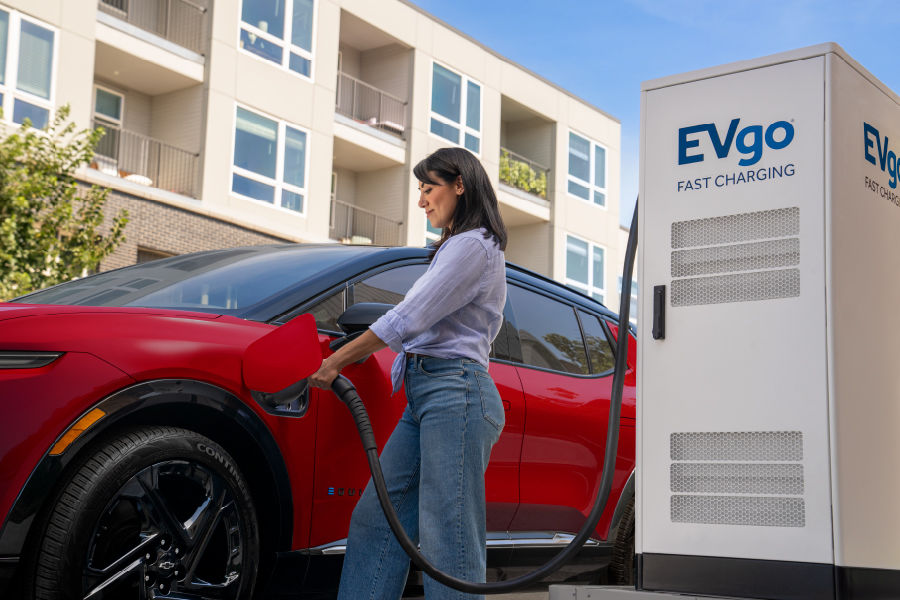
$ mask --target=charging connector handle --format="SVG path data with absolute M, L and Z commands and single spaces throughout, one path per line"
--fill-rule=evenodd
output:
M 604 461 L 597 495 L 592 509 L 580 531 L 564 549 L 552 559 L 531 573 L 510 580 L 487 583 L 471 582 L 454 577 L 439 570 L 422 555 L 417 546 L 406 534 L 390 500 L 379 459 L 373 430 L 364 405 L 352 383 L 343 376 L 338 376 L 332 385 L 332 389 L 341 401 L 347 405 L 357 425 L 372 475 L 373 484 L 385 516 L 399 544 L 417 567 L 433 579 L 447 586 L 464 592 L 478 594 L 493 594 L 506 593 L 542 579 L 560 568 L 578 553 L 595 529 L 604 511 L 611 490 L 617 452 L 620 416 L 625 374 L 627 370 L 627 352 L 629 337 L 629 319 L 632 275 L 637 243 L 637 204 L 634 211 L 625 257 L 620 300 L 619 326 L 615 357 L 615 370 L 612 387 Z

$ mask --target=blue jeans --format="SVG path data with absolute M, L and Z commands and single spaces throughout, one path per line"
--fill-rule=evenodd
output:
M 407 534 L 420 544 L 422 553 L 441 570 L 461 579 L 484 582 L 486 573 L 485 529 L 486 525 L 484 476 L 493 444 L 498 440 L 505 418 L 500 396 L 485 367 L 468 359 L 444 359 L 417 356 L 408 358 L 405 383 L 408 404 L 380 457 L 389 494 Z M 389 528 L 370 480 L 352 516 L 338 600 L 391 600 L 400 598 L 406 583 L 410 562 Z M 425 576 L 424 584 L 426 599 L 431 600 L 482 598 L 450 589 Z

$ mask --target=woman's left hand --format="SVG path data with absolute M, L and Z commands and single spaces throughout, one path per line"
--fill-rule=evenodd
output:
M 332 384 L 339 374 L 340 370 L 334 366 L 333 366 L 329 356 L 329 358 L 324 359 L 318 371 L 309 377 L 308 381 L 310 386 L 323 389 L 330 389 Z

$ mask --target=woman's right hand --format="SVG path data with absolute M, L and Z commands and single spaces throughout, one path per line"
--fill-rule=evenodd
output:
M 309 377 L 308 381 L 311 386 L 322 389 L 330 389 L 332 384 L 339 374 L 341 369 L 334 366 L 330 356 L 329 358 L 324 359 L 318 371 Z
M 387 345 L 369 330 L 359 337 L 343 346 L 333 354 L 324 359 L 318 371 L 309 377 L 308 381 L 311 386 L 323 389 L 329 390 L 343 367 L 365 357 Z

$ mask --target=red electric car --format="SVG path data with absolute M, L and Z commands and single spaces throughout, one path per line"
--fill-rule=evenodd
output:
M 396 304 L 427 267 L 426 249 L 325 245 L 284 245 L 211 251 L 169 258 L 95 275 L 29 294 L 0 307 L 0 598 L 244 598 L 328 595 L 336 586 L 350 514 L 370 474 L 350 413 L 330 391 L 288 386 L 277 399 L 248 390 L 248 347 L 288 323 L 309 323 L 309 335 L 296 343 L 325 356 L 351 320 L 358 328 L 361 303 Z M 490 372 L 502 395 L 507 422 L 487 470 L 489 579 L 509 577 L 542 562 L 573 537 L 592 506 L 602 466 L 612 378 L 614 341 L 619 332 L 616 317 L 599 302 L 511 264 L 504 324 L 492 348 Z M 633 553 L 634 357 L 632 340 L 612 495 L 596 533 L 565 576 L 609 574 L 612 581 L 629 581 Z M 389 375 L 393 352 L 385 349 L 344 370 L 367 404 L 379 444 L 385 442 L 405 406 L 402 392 L 391 397 Z M 295 359 L 273 350 L 270 368 Z M 254 369 L 265 368 L 268 355 L 257 352 Z

